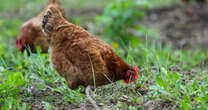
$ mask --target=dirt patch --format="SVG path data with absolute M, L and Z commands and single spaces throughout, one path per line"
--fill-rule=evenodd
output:
M 161 35 L 160 34 L 160 38 L 164 43 L 165 44 L 169 44 L 173 45 L 174 48 L 208 48 L 208 5 L 197 4 L 193 5 L 183 4 L 185 5 L 173 5 L 168 7 L 164 7 L 150 10 L 147 11 L 147 18 L 144 20 L 139 22 L 148 27 L 154 28 L 159 30 Z
M 47 103 L 50 104 L 53 109 L 54 110 L 76 110 L 74 109 L 80 110 L 84 109 L 84 108 L 88 110 L 88 109 L 92 109 L 93 107 L 87 100 L 82 103 L 76 103 L 78 102 L 73 103 L 70 103 L 68 99 L 66 99 L 65 94 L 60 94 L 62 93 L 52 91 L 50 88 L 46 88 L 41 90 L 35 89 L 31 90 L 31 94 L 27 94 L 23 93 L 25 91 L 23 90 L 20 94 L 20 95 L 22 103 L 25 103 L 30 105 L 31 110 L 36 110 L 36 109 L 40 110 L 44 110 L 46 109 L 46 105 Z M 28 98 L 25 98 L 26 97 Z
M 154 100 L 150 100 L 148 101 L 144 104 L 143 105 L 144 109 L 147 110 L 166 110 L 179 108 L 177 106 L 168 101 L 161 99 L 156 99 Z

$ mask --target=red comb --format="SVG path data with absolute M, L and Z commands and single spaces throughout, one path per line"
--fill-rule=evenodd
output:
M 23 47 L 21 42 L 21 38 L 18 36 L 16 43 L 17 46 L 19 50 L 22 50 Z
M 137 80 L 138 78 L 138 70 L 136 66 L 134 66 L 134 69 L 136 73 L 135 79 Z

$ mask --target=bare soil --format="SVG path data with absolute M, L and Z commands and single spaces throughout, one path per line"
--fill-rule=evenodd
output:
M 163 42 L 165 44 L 170 44 L 175 48 L 180 48 L 184 49 L 189 48 L 195 49 L 200 48 L 208 48 L 208 4 L 183 4 L 179 5 L 174 5 L 167 7 L 158 8 L 150 10 L 147 10 L 147 18 L 140 22 L 145 26 L 157 29 L 160 31 L 160 38 Z

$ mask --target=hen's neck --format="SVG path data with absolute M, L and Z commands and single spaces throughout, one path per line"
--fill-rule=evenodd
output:
M 77 26 L 67 21 L 59 21 L 57 26 L 55 27 L 56 29 L 54 30 L 57 30 L 53 32 L 51 36 L 51 45 L 54 46 L 58 44 L 61 44 L 67 40 L 71 40 L 87 37 L 92 37 L 89 33 L 79 26 Z

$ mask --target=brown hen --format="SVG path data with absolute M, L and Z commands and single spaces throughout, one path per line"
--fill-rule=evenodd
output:
M 41 24 L 43 17 L 44 12 L 48 6 L 52 5 L 58 8 L 58 11 L 59 9 L 64 17 L 65 17 L 65 13 L 64 9 L 61 8 L 61 4 L 60 4 L 59 0 L 49 0 L 45 7 L 46 7 L 39 15 L 29 20 L 22 25 L 21 28 L 20 32 L 17 38 L 16 44 L 18 48 L 20 51 L 24 51 L 26 48 L 29 53 L 29 49 L 27 48 L 30 48 L 31 52 L 34 53 L 36 52 L 36 46 L 40 46 L 40 49 L 41 47 L 43 53 L 49 52 L 48 51 L 48 49 L 49 45 L 47 39 L 47 38 L 42 31 Z
M 120 80 L 125 80 L 126 83 L 137 80 L 138 76 L 137 68 L 129 65 L 123 61 L 120 57 L 116 55 L 112 48 L 106 43 L 94 37 L 89 33 L 82 28 L 73 24 L 69 22 L 64 18 L 59 10 L 55 6 L 50 6 L 45 15 L 42 23 L 42 27 L 44 31 L 50 40 L 50 45 L 52 50 L 51 53 L 51 58 L 52 68 L 67 80 L 68 86 L 72 89 L 76 89 L 80 85 L 86 86 L 90 85 L 94 85 L 98 86 L 103 85 Z

